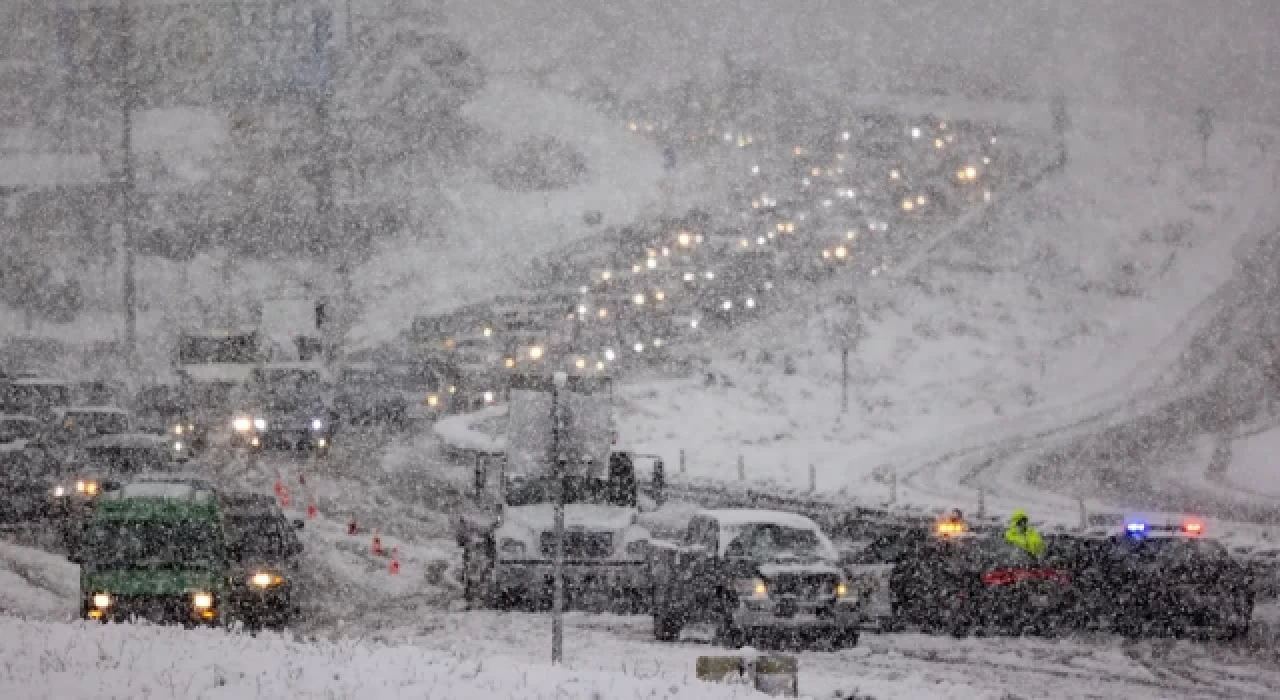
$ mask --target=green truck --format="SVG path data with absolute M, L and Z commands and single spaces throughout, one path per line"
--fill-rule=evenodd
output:
M 85 524 L 83 541 L 74 554 L 74 560 L 81 565 L 81 615 L 83 619 L 122 622 L 136 619 L 193 626 L 214 626 L 222 624 L 230 574 L 223 527 L 216 492 L 197 482 L 174 481 L 125 483 L 120 489 L 103 493 Z

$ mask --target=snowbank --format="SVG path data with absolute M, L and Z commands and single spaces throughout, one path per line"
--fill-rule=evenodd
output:
M 594 672 L 508 662 L 487 655 L 477 658 L 410 647 L 384 646 L 362 642 L 303 644 L 270 634 L 255 638 L 216 631 L 194 631 L 143 626 L 103 626 L 78 623 L 36 623 L 0 616 L 0 656 L 5 670 L 0 674 L 0 697 L 76 699 L 114 697 L 183 698 L 360 698 L 364 700 L 408 697 L 456 700 L 500 698 L 517 699 L 684 698 L 691 700 L 765 697 L 738 687 L 710 685 L 691 680 L 677 684 L 668 679 L 644 679 L 619 673 Z

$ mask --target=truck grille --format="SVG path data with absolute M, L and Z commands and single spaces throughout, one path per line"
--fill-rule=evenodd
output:
M 812 599 L 832 595 L 838 582 L 838 577 L 833 574 L 824 573 L 820 574 L 788 573 L 774 576 L 769 582 L 770 594 L 781 595 L 791 595 L 803 599 Z
M 605 558 L 611 555 L 613 551 L 613 537 L 611 532 L 599 532 L 565 531 L 564 536 L 564 558 L 569 559 L 580 559 Z M 555 552 L 555 536 L 553 532 L 542 532 L 540 542 L 540 549 L 543 556 L 547 558 L 553 557 Z
M 116 617 L 145 619 L 156 623 L 185 621 L 192 617 L 192 609 L 189 597 L 185 595 L 127 595 L 123 596 L 113 596 L 113 603 L 110 613 Z

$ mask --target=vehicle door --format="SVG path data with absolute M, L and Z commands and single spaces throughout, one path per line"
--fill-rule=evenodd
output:
M 687 617 L 690 621 L 708 618 L 706 608 L 713 597 L 717 582 L 711 578 L 712 571 L 711 562 L 717 556 L 718 524 L 710 518 L 696 516 L 690 521 L 683 545 L 677 551 L 673 563 L 668 592 L 675 598 L 683 602 Z
M 890 534 L 885 534 L 845 552 L 842 563 L 848 577 L 851 591 L 859 600 L 864 614 L 871 622 L 883 625 L 893 617 L 893 599 L 890 582 L 895 567 L 902 559 L 907 550 L 909 539 L 906 532 Z

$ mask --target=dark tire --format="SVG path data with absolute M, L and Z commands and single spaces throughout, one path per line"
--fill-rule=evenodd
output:
M 834 635 L 833 644 L 836 650 L 856 648 L 860 635 L 857 630 L 843 630 Z
M 654 609 L 653 618 L 653 631 L 656 641 L 671 642 L 677 641 L 683 626 L 683 622 L 680 615 L 666 608 Z

